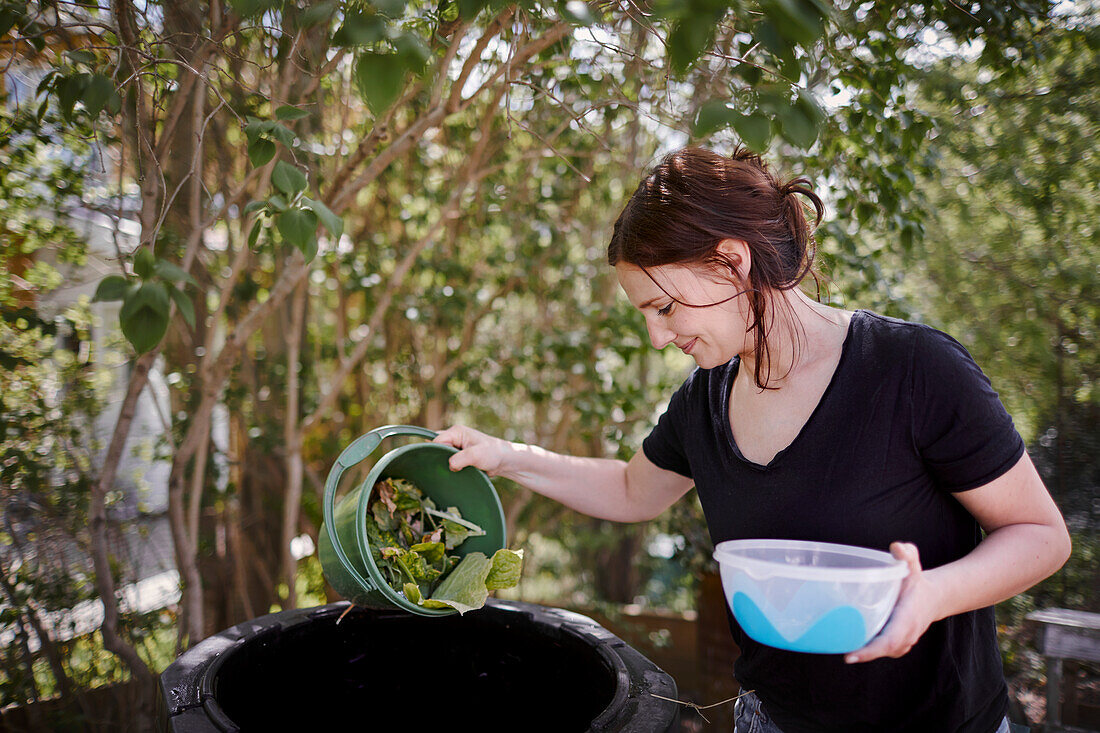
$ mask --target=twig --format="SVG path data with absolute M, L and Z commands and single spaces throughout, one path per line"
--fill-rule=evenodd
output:
M 683 701 L 659 695 L 655 693 L 650 693 L 653 697 L 664 700 L 677 703 L 694 709 L 706 723 L 710 723 L 710 720 L 700 711 L 735 701 L 746 695 L 751 694 L 754 690 L 746 690 L 731 698 L 715 703 L 701 706 L 692 702 Z
M 348 608 L 343 611 L 337 619 L 334 625 L 339 625 L 345 616 L 354 608 L 355 608 L 355 604 L 349 604 Z

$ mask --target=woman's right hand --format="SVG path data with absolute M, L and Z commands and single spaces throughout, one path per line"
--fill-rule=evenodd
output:
M 456 425 L 441 431 L 432 441 L 459 449 L 449 460 L 449 466 L 452 471 L 458 471 L 468 466 L 473 466 L 492 476 L 500 476 L 504 471 L 507 457 L 515 451 L 515 445 L 505 440 L 491 436 L 474 429 L 461 425 Z

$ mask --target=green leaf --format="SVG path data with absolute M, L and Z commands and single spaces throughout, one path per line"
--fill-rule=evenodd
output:
M 774 23 L 768 20 L 764 20 L 757 24 L 754 30 L 754 38 L 760 42 L 769 51 L 780 60 L 794 58 L 794 51 L 788 42 L 779 32 Z
M 72 64 L 79 64 L 94 65 L 96 61 L 96 56 L 94 52 L 84 49 L 65 51 L 64 55 Z
M 263 209 L 266 205 L 266 201 L 258 200 L 252 200 L 244 208 L 241 215 L 246 217 L 253 212 Z
M 309 116 L 310 112 L 290 105 L 282 105 L 276 109 L 275 114 L 278 119 L 282 120 L 291 121 L 301 119 Z
M 491 561 L 482 552 L 472 552 L 464 557 L 460 563 L 447 575 L 423 605 L 432 608 L 455 608 L 460 614 L 483 607 L 488 597 L 488 590 L 486 586 L 486 580 L 491 568 Z
M 813 3 L 802 0 L 769 0 L 761 3 L 761 8 L 774 25 L 778 32 L 786 38 L 804 47 L 808 47 L 824 33 L 823 14 L 820 7 Z
M 306 188 L 308 182 L 306 177 L 298 168 L 282 160 L 276 162 L 272 174 L 272 183 L 282 192 L 291 197 Z
M 81 98 L 91 76 L 90 74 L 83 73 L 59 78 L 55 87 L 58 99 L 59 108 L 64 118 L 68 120 L 72 118 L 73 109 L 77 100 Z
M 247 239 L 248 247 L 251 249 L 255 248 L 257 242 L 262 229 L 262 220 L 257 220 L 253 225 Z
M 119 275 L 109 275 L 100 282 L 93 298 L 93 302 L 98 302 L 122 300 L 131 283 L 127 278 Z
M 505 549 L 499 549 L 494 553 L 490 570 L 485 582 L 488 590 L 498 590 L 516 586 L 519 582 L 521 575 L 523 554 L 522 550 L 516 551 Z
M 161 259 L 157 259 L 154 266 L 154 273 L 162 279 L 172 282 L 186 282 L 193 285 L 198 286 L 197 282 L 190 274 L 171 262 Z
M 806 117 L 816 125 L 822 124 L 825 119 L 825 114 L 812 94 L 804 89 L 798 89 L 798 98 L 795 105 L 806 115 Z
M 301 200 L 304 206 L 315 212 L 318 216 L 321 223 L 334 239 L 339 239 L 343 232 L 343 222 L 342 218 L 334 213 L 324 203 L 303 196 Z
M 261 15 L 267 11 L 281 8 L 283 4 L 282 0 L 229 0 L 229 4 L 238 15 L 242 18 L 246 19 Z
M 167 289 L 170 297 L 176 304 L 179 311 L 188 325 L 193 329 L 195 325 L 195 313 L 192 301 L 183 291 L 173 287 L 168 287 Z
M 57 69 L 52 69 L 43 76 L 36 88 L 36 96 L 41 95 L 49 89 L 55 87 L 61 74 L 61 72 Z
M 289 209 L 276 216 L 276 227 L 285 240 L 292 245 L 301 250 L 307 261 L 312 260 L 316 253 L 317 249 L 316 229 L 318 222 L 317 216 L 311 211 L 303 209 Z
M 809 149 L 817 138 L 817 126 L 802 107 L 797 104 L 781 112 L 779 118 L 783 137 L 794 145 L 803 149 Z
M 397 18 L 404 14 L 406 4 L 404 0 L 369 0 L 371 5 L 373 6 L 381 13 L 392 18 Z
M 404 62 L 407 69 L 418 74 L 430 57 L 431 53 L 429 48 L 417 34 L 406 32 L 395 38 L 392 42 L 398 54 Z
M 471 20 L 477 16 L 480 11 L 489 5 L 489 0 L 457 0 L 459 14 L 463 19 Z
M 760 112 L 747 115 L 739 115 L 734 122 L 734 128 L 743 142 L 751 149 L 757 152 L 765 151 L 771 138 L 772 133 L 770 120 Z
M 114 84 L 111 79 L 101 74 L 90 75 L 82 96 L 83 103 L 90 116 L 95 117 L 99 115 L 105 107 L 116 108 L 121 103 Z
M 276 147 L 275 143 L 265 138 L 259 138 L 248 144 L 247 153 L 250 161 L 254 167 L 259 167 L 264 165 L 270 161 L 275 155 L 276 151 Z
M 704 103 L 700 108 L 694 124 L 693 133 L 694 137 L 704 137 L 718 130 L 732 125 L 740 116 L 731 101 L 716 99 Z
M 124 335 L 138 353 L 145 353 L 153 349 L 165 335 L 168 326 L 169 298 L 166 287 L 162 283 L 154 282 L 145 282 L 128 294 L 120 311 L 120 324 Z
M 681 75 L 691 68 L 699 57 L 712 43 L 716 26 L 713 18 L 705 14 L 687 16 L 676 21 L 668 39 L 669 59 L 670 66 L 675 74 Z
M 133 267 L 136 274 L 144 280 L 152 277 L 155 267 L 155 257 L 150 246 L 140 246 L 133 254 Z
M 356 66 L 356 80 L 359 89 L 372 112 L 377 116 L 385 111 L 398 97 L 404 86 L 405 73 L 407 69 L 403 56 L 392 53 L 365 53 L 360 58 Z
M 305 29 L 311 28 L 322 23 L 327 23 L 334 15 L 340 4 L 334 0 L 327 0 L 311 6 L 304 10 L 297 19 L 298 27 Z
M 270 122 L 268 130 L 273 138 L 288 148 L 293 147 L 295 136 L 294 132 L 283 125 L 276 122 Z
M 359 46 L 372 44 L 385 38 L 387 27 L 386 20 L 374 12 L 361 9 L 350 9 L 345 13 L 344 23 L 333 36 L 332 43 L 336 46 Z
M 445 530 L 444 535 L 446 549 L 450 550 L 460 545 L 470 536 L 471 532 L 468 528 L 455 522 L 448 520 L 444 520 L 443 525 Z

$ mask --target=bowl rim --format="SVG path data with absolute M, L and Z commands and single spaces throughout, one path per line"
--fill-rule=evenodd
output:
M 814 541 L 774 539 L 742 539 L 721 541 L 716 546 L 713 556 L 721 568 L 732 564 L 742 569 L 794 579 L 820 581 L 873 582 L 901 580 L 910 573 L 906 562 L 895 558 L 888 552 L 858 546 Z M 795 565 L 745 556 L 738 551 L 772 549 L 829 552 L 859 557 L 881 563 L 881 567 L 867 567 L 859 568 L 812 565 Z

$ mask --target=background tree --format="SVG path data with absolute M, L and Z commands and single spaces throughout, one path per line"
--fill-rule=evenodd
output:
M 118 604 L 119 586 L 132 580 L 110 536 L 123 524 L 111 504 L 137 401 L 157 368 L 172 386 L 164 451 L 171 463 L 168 503 L 173 549 L 183 585 L 173 652 L 222 627 L 269 611 L 324 599 L 316 559 L 298 560 L 291 540 L 320 526 L 319 489 L 333 457 L 355 436 L 379 424 L 408 422 L 438 428 L 460 419 L 494 433 L 588 456 L 632 453 L 690 362 L 652 351 L 642 323 L 618 294 L 603 257 L 610 225 L 646 167 L 662 153 L 690 141 L 768 149 L 786 172 L 823 170 L 833 215 L 822 233 L 838 286 L 833 297 L 896 312 L 914 312 L 903 285 L 927 218 L 922 181 L 934 172 L 933 113 L 910 103 L 925 75 L 929 39 L 983 49 L 969 61 L 975 73 L 1000 75 L 1022 60 L 1038 29 L 1060 26 L 1047 5 L 822 4 L 806 0 L 741 4 L 704 0 L 645 7 L 630 3 L 332 2 L 237 0 L 226 3 L 24 3 L 0 2 L 0 32 L 9 64 L 38 64 L 43 74 L 37 98 L 12 100 L 27 134 L 85 144 L 103 162 L 95 192 L 69 184 L 82 205 L 112 218 L 118 228 L 137 222 L 137 247 L 121 250 L 96 299 L 120 302 L 119 324 L 133 355 L 120 416 L 100 458 L 75 478 L 53 476 L 28 495 L 63 496 L 62 486 L 87 486 L 86 501 L 67 504 L 66 522 L 91 526 L 83 545 L 105 610 L 102 641 L 144 690 L 163 657 L 146 649 L 148 620 L 132 621 Z M 500 485 L 514 542 L 533 546 L 531 573 L 556 563 L 575 572 L 580 598 L 630 601 L 646 587 L 637 557 L 659 525 L 615 527 L 577 517 L 514 486 Z M 26 246 L 3 264 L 15 274 L 34 272 L 47 253 Z M 30 635 L 29 592 L 8 595 Z M 678 512 L 680 534 L 698 534 L 698 514 Z M 64 212 L 63 200 L 45 193 L 35 207 Z M 65 426 L 45 422 L 34 428 L 46 441 Z M 34 178 L 29 162 L 12 156 L 13 171 Z M 32 668 L 41 655 L 26 648 L 16 653 Z M 12 475 L 37 470 L 17 458 Z M 4 154 L 18 149 L 16 138 L 4 138 Z M 22 400 L 13 415 L 37 409 Z M 549 526 L 558 541 L 538 536 Z

